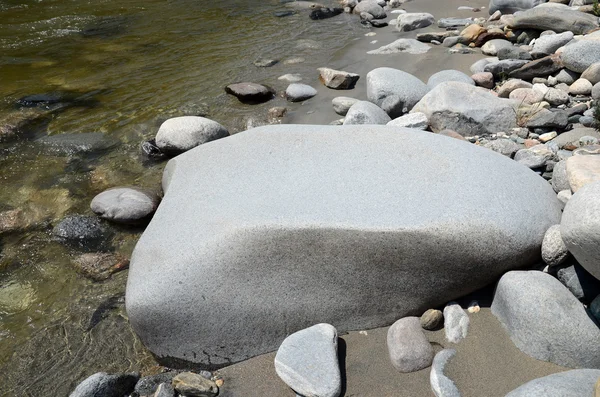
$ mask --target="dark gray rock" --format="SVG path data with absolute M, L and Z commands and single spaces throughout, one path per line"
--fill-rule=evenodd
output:
M 548 76 L 562 69 L 563 63 L 558 55 L 553 54 L 524 64 L 520 67 L 509 72 L 509 77 L 527 80 L 531 80 L 536 77 Z
M 577 73 L 582 73 L 594 63 L 600 62 L 600 40 L 580 40 L 567 45 L 563 50 L 560 56 L 566 68 Z
M 596 278 L 600 280 L 600 182 L 594 182 L 583 186 L 574 194 L 565 207 L 561 223 L 561 234 L 564 242 L 568 249 L 582 266 Z
M 231 84 L 225 87 L 226 92 L 236 97 L 241 102 L 247 104 L 257 104 L 266 102 L 274 98 L 275 92 L 273 89 L 267 86 L 255 83 L 247 82 Z
M 139 374 L 126 374 L 112 375 L 102 372 L 98 372 L 81 382 L 70 395 L 70 397 L 96 397 L 100 396 L 105 397 L 122 397 L 128 395 L 133 392 L 137 381 L 140 377 Z
M 392 324 L 397 318 L 423 312 L 487 285 L 506 270 L 530 265 L 539 260 L 541 242 L 548 227 L 559 222 L 562 208 L 549 184 L 526 168 L 505 157 L 455 139 L 397 127 L 383 126 L 324 126 L 280 125 L 255 128 L 198 148 L 169 161 L 162 178 L 166 196 L 136 246 L 130 267 L 126 303 L 129 320 L 145 345 L 166 363 L 175 358 L 216 368 L 276 349 L 287 334 L 326 319 L 339 330 L 366 329 Z M 290 299 L 281 299 L 291 291 L 303 291 Z M 270 283 L 264 283 L 264 274 L 270 274 Z M 224 308 L 215 316 L 215 307 Z
M 589 317 L 583 305 L 555 278 L 545 273 L 537 271 L 511 271 L 502 276 L 497 286 L 491 308 L 492 312 L 508 331 L 511 339 L 520 350 L 534 358 L 572 368 L 600 368 L 600 329 Z
M 575 297 L 584 303 L 589 304 L 594 298 L 600 294 L 600 281 L 596 279 L 577 263 L 575 262 L 573 265 L 567 266 L 557 270 L 557 277 L 560 282 L 571 291 Z M 574 262 L 573 260 L 568 263 Z
M 524 60 L 532 60 L 532 57 L 530 53 L 518 47 L 512 46 L 511 47 L 501 48 L 497 51 L 497 56 L 499 60 L 511 59 Z
M 431 89 L 443 82 L 454 81 L 461 82 L 472 85 L 476 85 L 472 78 L 464 73 L 457 70 L 443 70 L 434 74 L 428 79 L 427 86 Z
M 554 54 L 557 49 L 565 45 L 571 41 L 574 37 L 573 32 L 569 31 L 557 34 L 544 35 L 538 38 L 533 46 L 531 53 L 532 57 L 539 58 L 549 55 Z
M 507 60 L 500 60 L 496 62 L 490 62 L 484 66 L 484 71 L 491 73 L 497 78 L 505 78 L 513 71 L 518 69 L 529 62 L 525 60 L 505 59 Z
M 259 58 L 254 61 L 253 64 L 258 67 L 269 67 L 273 66 L 279 62 L 278 60 L 263 58 Z
M 295 332 L 284 340 L 278 350 L 275 359 L 275 370 L 280 378 L 297 393 L 303 396 L 336 397 L 341 394 L 341 376 L 337 353 L 337 330 L 330 324 L 318 324 L 306 329 Z
M 157 388 L 155 393 L 153 397 L 176 397 L 175 390 L 173 387 L 170 382 L 168 383 L 161 383 Z
M 443 312 L 444 320 L 444 329 L 446 338 L 449 342 L 458 343 L 467 336 L 470 321 L 467 314 L 457 302 L 450 302 L 445 307 Z
M 413 107 L 429 90 L 428 86 L 419 79 L 412 75 L 403 71 L 391 68 L 383 67 L 374 69 L 367 74 L 367 99 L 385 110 L 391 118 L 396 118 L 410 111 Z
M 331 8 L 327 7 L 324 7 L 311 11 L 309 15 L 310 19 L 315 20 L 327 19 L 339 15 L 344 12 L 344 8 L 335 7 Z
M 212 120 L 203 117 L 191 116 L 183 116 L 169 119 L 164 122 L 160 127 L 156 136 L 156 144 L 162 152 L 172 155 L 177 155 L 202 144 L 218 139 L 223 138 L 229 135 L 228 131 L 220 124 Z
M 401 372 L 406 373 L 414 372 L 428 367 L 431 365 L 434 355 L 434 351 L 426 336 L 424 334 L 418 317 L 406 317 L 397 321 L 388 329 L 387 338 L 387 345 L 390 358 L 393 366 Z
M 292 83 L 286 88 L 285 95 L 287 100 L 291 102 L 299 102 L 307 100 L 317 95 L 317 91 L 312 87 L 308 85 L 299 83 Z
M 565 262 L 568 256 L 568 251 L 562 239 L 560 232 L 560 225 L 557 224 L 550 227 L 544 236 L 542 244 L 542 258 L 547 265 L 552 266 L 556 266 Z
M 563 129 L 568 125 L 568 117 L 566 112 L 558 110 L 559 111 L 552 111 L 545 109 L 540 109 L 531 114 L 526 117 L 526 126 L 529 128 L 548 128 L 552 129 L 556 128 Z
M 160 199 L 156 194 L 146 190 L 134 187 L 119 187 L 106 190 L 95 196 L 90 205 L 92 211 L 102 218 L 114 222 L 128 224 L 133 224 L 148 221 L 158 206 Z
M 598 295 L 591 303 L 589 306 L 589 310 L 592 315 L 596 321 L 596 322 L 600 324 L 600 295 Z
M 345 125 L 368 124 L 377 124 L 384 125 L 391 121 L 391 119 L 386 112 L 376 105 L 367 101 L 358 101 L 349 108 L 343 123 Z
M 106 151 L 117 146 L 118 142 L 116 139 L 108 137 L 101 133 L 79 133 L 75 134 L 60 134 L 43 137 L 35 141 L 37 144 L 41 145 L 44 152 L 48 154 L 57 155 L 72 155 L 88 153 L 98 153 Z
M 570 31 L 575 34 L 583 34 L 598 28 L 598 18 L 592 15 L 572 10 L 562 8 L 544 7 L 538 7 L 521 12 L 515 16 L 511 25 L 513 29 L 523 29 L 552 30 L 558 33 Z
M 489 14 L 491 15 L 498 11 L 499 11 L 503 14 L 512 14 L 516 12 L 530 9 L 540 4 L 544 3 L 544 0 L 490 0 L 489 7 Z
M 108 241 L 112 236 L 111 231 L 104 226 L 96 217 L 79 215 L 70 215 L 57 224 L 53 230 L 53 234 L 59 242 L 63 244 L 87 250 L 96 250 L 104 248 L 108 245 Z
M 593 396 L 596 382 L 600 376 L 600 370 L 592 369 L 578 369 L 554 374 L 527 382 L 523 385 L 507 394 L 506 397 L 572 397 Z
M 139 379 L 135 386 L 135 392 L 142 396 L 151 395 L 156 392 L 159 385 L 163 383 L 171 384 L 172 379 L 180 372 L 177 371 L 171 371 L 167 372 L 161 373 L 154 375 L 146 376 Z
M 427 116 L 430 126 L 435 133 L 445 129 L 453 130 L 464 136 L 484 135 L 509 130 L 517 126 L 516 121 L 516 112 L 512 101 L 499 98 L 491 94 L 486 90 L 467 84 L 459 82 L 447 82 L 438 85 L 423 97 L 413 108 L 412 112 L 422 112 Z
M 455 356 L 457 350 L 451 349 L 444 349 L 437 353 L 434 358 L 430 375 L 430 385 L 436 397 L 460 397 L 460 393 L 454 382 L 444 374 L 444 370 L 449 361 Z

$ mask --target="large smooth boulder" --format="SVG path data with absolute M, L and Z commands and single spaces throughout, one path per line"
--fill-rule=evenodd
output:
M 530 9 L 536 6 L 545 2 L 547 0 L 490 0 L 489 5 L 489 14 L 491 15 L 498 11 L 499 11 L 503 14 L 512 14 L 518 11 L 522 11 Z
M 595 182 L 584 186 L 573 195 L 566 205 L 561 223 L 561 233 L 563 240 L 569 251 L 586 270 L 599 280 L 600 277 L 600 182 Z
M 413 107 L 412 112 L 421 112 L 427 115 L 431 129 L 436 132 L 446 129 L 451 129 L 464 136 L 484 135 L 504 131 L 508 131 L 512 128 L 517 127 L 515 105 L 512 101 L 496 97 L 486 90 L 461 82 L 446 82 L 438 85 L 428 93 Z
M 589 316 L 584 307 L 572 293 L 559 281 L 550 275 L 539 271 L 511 271 L 502 276 L 497 286 L 491 308 L 492 312 L 499 320 L 508 332 L 511 339 L 520 350 L 534 358 L 572 368 L 600 368 L 600 329 Z
M 560 55 L 563 63 L 568 69 L 575 72 L 582 73 L 594 63 L 600 62 L 600 40 L 582 40 L 570 44 L 565 47 Z
M 594 369 L 579 369 L 553 374 L 527 382 L 523 385 L 507 394 L 506 397 L 571 397 L 594 396 L 594 387 L 600 376 L 600 370 Z
M 428 86 L 416 77 L 406 72 L 396 69 L 383 67 L 374 69 L 367 74 L 367 98 L 387 112 L 391 118 L 396 118 L 410 111 L 413 107 L 429 90 Z
M 550 30 L 559 33 L 570 31 L 576 34 L 583 34 L 598 28 L 598 18 L 592 15 L 577 11 L 560 8 L 546 7 L 538 7 L 521 12 L 515 15 L 511 27 L 514 29 L 525 29 Z
M 223 366 L 276 349 L 287 334 L 323 321 L 332 324 L 339 332 L 386 326 L 403 316 L 416 315 L 485 286 L 508 270 L 538 262 L 544 233 L 561 218 L 561 205 L 549 184 L 533 172 L 500 154 L 448 137 L 393 126 L 329 126 L 281 125 L 260 127 L 203 146 L 170 160 L 162 178 L 165 197 L 132 254 L 126 300 L 129 321 L 144 343 L 163 363 L 195 362 L 207 367 Z

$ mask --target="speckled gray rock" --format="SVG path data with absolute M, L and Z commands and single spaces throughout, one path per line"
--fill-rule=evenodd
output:
M 96 217 L 80 215 L 69 215 L 59 222 L 53 229 L 53 234 L 60 243 L 85 250 L 94 251 L 106 248 L 112 235 L 111 231 L 102 224 Z
M 561 223 L 561 234 L 564 242 L 568 249 L 582 266 L 595 277 L 600 279 L 600 182 L 594 182 L 586 185 L 581 188 L 574 194 L 565 207 Z
M 376 0 L 363 0 L 357 4 L 353 11 L 356 14 L 360 14 L 364 12 L 371 14 L 376 19 L 381 19 L 386 17 L 386 13 L 382 7 L 378 4 Z
M 406 373 L 414 372 L 430 366 L 434 356 L 434 350 L 424 334 L 418 317 L 405 317 L 395 322 L 389 329 L 387 335 L 387 345 L 390 358 L 393 366 L 401 372 Z
M 172 358 L 218 367 L 276 349 L 286 334 L 325 320 L 341 331 L 373 328 L 391 324 L 398 318 L 433 308 L 487 285 L 507 270 L 530 265 L 539 260 L 541 243 L 547 228 L 559 222 L 562 208 L 548 183 L 518 163 L 480 147 L 443 136 L 389 126 L 339 126 L 275 125 L 255 128 L 201 147 L 170 160 L 163 175 L 164 199 L 136 246 L 130 264 L 126 301 L 129 321 L 146 346 L 166 363 Z M 292 299 L 280 299 L 291 291 L 303 291 Z M 264 274 L 269 274 L 270 283 L 264 283 Z M 215 306 L 223 308 L 216 317 Z M 427 178 L 427 184 L 413 182 Z
M 471 85 L 459 82 L 447 82 L 438 85 L 421 99 L 413 108 L 412 112 L 421 112 L 427 114 L 430 126 L 435 133 L 445 129 L 451 129 L 464 136 L 484 135 L 509 130 L 517 126 L 514 105 L 511 101 L 498 98 L 485 90 Z
M 594 100 L 600 100 L 600 82 L 594 85 L 592 89 L 591 95 Z
M 375 124 L 384 125 L 391 121 L 391 119 L 386 112 L 376 105 L 371 102 L 365 101 L 358 101 L 349 108 L 343 123 L 345 125 L 368 124 Z
M 428 80 L 427 85 L 429 88 L 433 88 L 441 83 L 451 81 L 463 82 L 471 85 L 475 85 L 475 83 L 471 77 L 460 71 L 456 70 L 443 70 L 432 75 Z
M 337 397 L 341 392 L 341 377 L 337 354 L 337 330 L 330 324 L 318 324 L 296 332 L 287 337 L 278 349 L 275 359 L 275 370 L 280 378 L 297 393 L 303 396 L 328 397 Z
M 102 218 L 114 222 L 128 224 L 134 224 L 148 220 L 157 208 L 160 201 L 159 197 L 155 194 L 149 191 L 143 189 L 132 187 L 119 187 L 106 190 L 95 196 L 90 205 L 92 211 Z
M 524 147 L 518 144 L 510 139 L 498 139 L 487 142 L 482 146 L 499 153 L 512 158 L 514 154 Z
M 334 111 L 338 114 L 342 116 L 345 116 L 352 105 L 359 101 L 358 99 L 347 97 L 337 97 L 332 100 L 332 104 Z
M 544 236 L 542 244 L 542 258 L 547 265 L 552 266 L 556 266 L 565 262 L 568 256 L 568 251 L 561 237 L 560 230 L 560 225 L 557 224 L 550 227 Z
M 460 397 L 460 393 L 453 381 L 444 374 L 444 370 L 449 361 L 455 356 L 457 350 L 451 349 L 444 349 L 437 353 L 434 358 L 430 375 L 430 385 L 436 397 Z
M 600 375 L 600 370 L 592 369 L 578 369 L 554 374 L 527 382 L 523 385 L 507 394 L 505 397 L 573 397 L 594 396 L 594 387 Z
M 544 108 L 540 109 L 536 109 L 532 112 L 523 116 L 526 121 L 526 126 L 529 128 L 555 128 L 564 129 L 568 124 L 568 117 L 565 111 L 559 110 L 555 111 L 551 111 Z
M 566 166 L 566 160 L 562 160 L 554 165 L 552 181 L 552 187 L 557 193 L 564 190 L 570 190 L 570 186 L 567 175 Z
M 423 54 L 429 51 L 431 47 L 426 44 L 414 39 L 409 39 L 403 38 L 395 41 L 389 44 L 374 50 L 368 51 L 367 54 L 379 55 L 383 55 L 400 53 L 419 54 Z
M 457 302 L 450 302 L 445 307 L 443 312 L 444 318 L 444 329 L 446 338 L 449 342 L 458 343 L 467 336 L 470 321 L 467 314 Z
M 442 311 L 435 309 L 429 309 L 423 313 L 423 314 L 420 318 L 420 323 L 423 329 L 430 330 L 434 330 L 438 328 L 443 322 L 443 315 Z
M 511 271 L 502 276 L 497 286 L 491 308 L 492 312 L 505 327 L 511 339 L 520 350 L 534 358 L 572 368 L 600 368 L 600 329 L 589 317 L 583 305 L 555 278 L 545 273 L 537 271 Z
M 390 121 L 386 125 L 394 126 L 424 130 L 428 129 L 428 120 L 426 115 L 422 113 L 416 112 L 414 113 L 406 114 Z
M 557 106 L 568 103 L 570 99 L 568 93 L 558 89 L 550 88 L 544 95 L 544 100 L 553 106 Z
M 559 48 L 566 44 L 572 40 L 574 36 L 572 32 L 568 31 L 558 34 L 551 34 L 542 36 L 537 39 L 533 46 L 531 53 L 533 57 L 538 58 L 548 55 L 552 54 Z
M 158 386 L 153 397 L 176 397 L 175 390 L 171 384 L 172 383 L 162 383 L 158 385 Z
M 497 55 L 498 51 L 503 48 L 510 48 L 514 45 L 510 41 L 502 39 L 494 39 L 486 42 L 481 48 L 483 54 L 493 56 Z
M 560 268 L 556 273 L 556 276 L 561 283 L 570 290 L 574 296 L 585 304 L 589 304 L 594 298 L 600 294 L 600 281 L 595 278 L 575 261 L 571 260 L 567 264 L 573 263 L 572 265 Z
M 203 117 L 191 116 L 184 116 L 167 119 L 160 127 L 156 136 L 156 144 L 161 151 L 173 155 L 179 154 L 205 143 L 228 136 L 228 131 L 220 124 L 212 120 Z
M 521 12 L 515 16 L 511 25 L 515 29 L 525 29 L 552 30 L 558 33 L 570 31 L 576 34 L 582 34 L 598 28 L 598 18 L 592 15 L 562 8 L 541 7 L 537 7 Z
M 300 102 L 314 97 L 317 93 L 316 89 L 308 85 L 299 83 L 292 83 L 286 88 L 285 95 L 287 100 L 291 102 Z
M 565 66 L 572 71 L 580 73 L 584 72 L 590 66 L 595 63 L 600 62 L 600 40 L 580 40 L 567 45 L 563 50 L 560 56 Z
M 92 375 L 80 383 L 70 395 L 70 397 L 96 397 L 100 396 L 105 397 L 122 397 L 133 392 L 135 385 L 139 378 L 139 374 L 128 374 L 110 375 L 103 372 L 99 372 Z
M 600 322 L 600 295 L 599 295 L 590 303 L 589 308 L 589 310 L 592 315 L 596 320 L 599 324 Z
M 490 0 L 489 7 L 489 14 L 491 15 L 498 11 L 499 11 L 503 14 L 512 14 L 518 11 L 523 11 L 534 7 L 544 2 L 544 0 Z
M 429 26 L 435 22 L 434 16 L 428 13 L 406 13 L 400 14 L 397 18 L 397 22 L 396 29 L 400 31 L 410 31 Z
M 537 145 L 528 149 L 522 149 L 517 152 L 514 157 L 514 160 L 532 169 L 541 167 L 545 165 L 547 161 L 553 157 L 553 152 L 545 145 Z
M 396 118 L 410 111 L 414 106 L 429 90 L 428 86 L 419 79 L 412 75 L 403 71 L 391 68 L 384 67 L 374 69 L 367 74 L 367 96 L 368 100 L 376 104 L 389 114 L 391 118 Z

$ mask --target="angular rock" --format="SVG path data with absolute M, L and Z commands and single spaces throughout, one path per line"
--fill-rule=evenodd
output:
M 519 68 L 512 71 L 508 74 L 512 78 L 516 78 L 526 80 L 530 80 L 536 77 L 547 76 L 559 71 L 563 66 L 561 59 L 558 55 L 553 54 L 546 57 L 542 58 L 526 63 Z
M 428 367 L 431 365 L 434 355 L 434 351 L 426 336 L 424 334 L 418 317 L 405 317 L 395 322 L 389 329 L 387 335 L 387 345 L 390 358 L 393 366 L 401 372 L 406 373 L 414 372 Z
M 572 265 L 560 268 L 555 275 L 563 285 L 568 288 L 575 297 L 584 303 L 588 304 L 597 296 L 600 294 L 600 280 L 595 278 L 580 265 L 576 261 L 571 261 L 567 264 L 573 263 Z
M 586 185 L 600 180 L 600 156 L 591 155 L 593 156 L 573 156 L 566 160 L 566 166 L 567 178 L 569 182 L 569 185 L 573 193 L 577 192 L 581 188 Z
M 434 309 L 428 309 L 420 318 L 420 323 L 422 328 L 428 330 L 436 330 L 443 322 L 443 314 L 440 310 Z
M 229 94 L 235 96 L 240 102 L 248 104 L 257 104 L 266 102 L 274 98 L 276 92 L 271 88 L 260 84 L 248 82 L 231 84 L 225 87 L 225 91 Z
M 579 369 L 554 374 L 544 377 L 535 379 L 523 385 L 507 394 L 506 397 L 545 397 L 594 396 L 594 386 L 600 375 L 600 370 L 592 369 Z
M 499 11 L 503 14 L 512 14 L 516 12 L 521 11 L 527 10 L 535 7 L 544 2 L 544 0 L 490 0 L 489 7 L 489 14 L 491 15 L 498 11 Z
M 530 111 L 523 114 L 523 119 L 528 128 L 555 128 L 564 129 L 568 124 L 568 117 L 564 111 L 550 111 L 546 109 L 537 107 L 539 108 L 534 108 Z
M 537 271 L 511 271 L 502 276 L 497 286 L 491 308 L 492 312 L 499 320 L 508 332 L 511 339 L 520 350 L 534 358 L 572 368 L 600 368 L 600 329 L 589 317 L 583 305 L 555 278 L 545 273 Z
M 157 388 L 155 393 L 153 397 L 176 397 L 175 390 L 171 384 L 169 383 L 161 383 Z
M 188 397 L 212 397 L 218 395 L 219 389 L 217 385 L 212 381 L 198 374 L 190 372 L 181 372 L 172 379 L 172 386 L 178 394 Z
M 130 374 L 110 375 L 103 372 L 99 372 L 87 378 L 76 387 L 69 397 L 95 397 L 99 396 L 106 397 L 122 397 L 125 395 L 129 395 L 133 391 L 140 374 Z
M 446 338 L 449 342 L 458 343 L 467 336 L 470 321 L 466 312 L 462 309 L 460 305 L 455 302 L 450 302 L 445 307 L 443 312 L 444 318 L 444 329 Z
M 384 125 L 391 121 L 391 119 L 386 112 L 376 105 L 367 101 L 358 101 L 350 107 L 344 120 L 343 125 L 347 125 L 366 124 L 373 125 L 375 124 Z
M 501 131 L 507 131 L 516 126 L 516 113 L 512 102 L 498 98 L 482 89 L 460 82 L 447 82 L 438 85 L 421 99 L 413 108 L 412 112 L 421 112 L 426 114 L 431 128 L 435 132 L 447 129 L 453 130 L 464 136 L 469 136 L 489 134 Z
M 421 80 L 410 74 L 403 71 L 391 68 L 384 67 L 374 69 L 367 74 L 367 96 L 368 100 L 379 106 L 388 113 L 391 118 L 396 118 L 406 113 L 412 109 L 416 103 L 420 101 L 429 90 L 428 86 L 424 84 Z
M 351 73 L 343 71 L 340 71 L 328 68 L 318 68 L 319 74 L 319 79 L 323 84 L 329 88 L 336 89 L 353 89 L 360 76 L 357 74 Z
M 559 48 L 565 45 L 571 41 L 575 35 L 570 31 L 556 34 L 543 35 L 537 39 L 530 54 L 535 58 L 539 58 L 553 54 Z
M 428 80 L 427 85 L 430 89 L 433 88 L 441 83 L 451 81 L 463 82 L 472 85 L 476 85 L 472 78 L 462 72 L 455 70 L 443 70 L 430 76 Z
M 332 104 L 334 111 L 338 114 L 342 116 L 345 116 L 352 105 L 359 101 L 358 99 L 346 97 L 337 97 L 332 100 Z
M 480 25 L 476 24 L 471 24 L 459 33 L 463 40 L 463 43 L 470 43 L 475 41 L 479 35 L 486 32 L 486 29 Z
M 419 41 L 414 39 L 406 39 L 402 38 L 404 39 L 399 39 L 389 44 L 374 50 L 368 51 L 367 54 L 383 55 L 390 54 L 400 53 L 419 54 L 423 54 L 429 51 L 430 46 Z
M 431 14 L 427 13 L 407 13 L 401 14 L 397 17 L 397 24 L 396 29 L 400 31 L 410 31 L 429 26 L 435 22 L 435 18 Z
M 460 397 L 460 394 L 454 382 L 444 374 L 444 370 L 449 361 L 455 356 L 457 350 L 451 349 L 444 349 L 437 353 L 434 358 L 430 375 L 430 385 L 436 397 Z
M 275 359 L 275 370 L 280 378 L 297 393 L 304 396 L 337 397 L 341 392 L 341 376 L 337 354 L 337 331 L 331 324 L 319 324 L 296 332 L 285 339 L 278 350 Z
M 156 144 L 162 152 L 172 155 L 176 155 L 208 142 L 229 136 L 228 131 L 220 124 L 212 120 L 203 117 L 189 116 L 182 116 L 169 119 L 164 122 L 160 127 L 156 136 Z
M 560 55 L 562 61 L 566 68 L 575 72 L 582 73 L 593 64 L 600 62 L 600 40 L 581 40 L 572 43 L 564 47 L 564 48 Z
M 583 34 L 598 28 L 598 18 L 578 11 L 568 10 L 561 8 L 549 8 L 536 7 L 517 14 L 514 18 L 511 26 L 514 30 L 519 29 L 524 29 L 551 30 L 558 33 L 570 31 L 575 34 Z
M 510 48 L 513 46 L 511 42 L 507 40 L 501 39 L 495 39 L 486 42 L 481 48 L 483 54 L 493 56 L 497 55 L 498 51 L 503 48 Z
M 565 207 L 563 217 L 561 223 L 561 233 L 563 240 L 569 251 L 576 259 L 579 264 L 595 277 L 600 280 L 600 219 L 598 215 L 600 191 L 600 182 L 594 182 L 583 187 L 574 194 Z M 596 156 L 574 156 L 576 157 L 587 158 Z
M 316 89 L 308 85 L 304 84 L 296 83 L 292 83 L 286 88 L 285 95 L 286 99 L 291 102 L 299 102 L 307 100 L 315 96 L 317 93 Z
M 600 82 L 600 62 L 597 62 L 592 64 L 585 69 L 581 75 L 581 78 L 587 80 L 594 85 Z
M 390 121 L 386 125 L 394 126 L 424 130 L 428 129 L 428 120 L 426 115 L 422 113 L 417 112 L 415 113 L 406 114 Z
M 516 162 L 478 147 L 442 136 L 388 126 L 326 126 L 276 125 L 251 129 L 176 157 L 167 164 L 163 177 L 164 199 L 135 248 L 130 266 L 126 300 L 129 321 L 146 346 L 166 363 L 178 359 L 216 368 L 276 349 L 287 333 L 302 329 L 318 321 L 328 321 L 341 331 L 367 329 L 392 324 L 397 318 L 421 312 L 467 294 L 486 285 L 507 270 L 531 265 L 538 260 L 542 238 L 547 229 L 560 221 L 561 206 L 548 183 Z M 281 299 L 291 291 L 304 291 L 290 299 Z M 223 309 L 216 316 L 215 307 Z
M 565 262 L 569 254 L 567 248 L 562 239 L 560 232 L 560 225 L 553 225 L 548 230 L 544 236 L 542 244 L 542 258 L 547 265 L 552 266 L 556 266 Z
M 160 199 L 156 194 L 143 189 L 132 187 L 119 187 L 106 190 L 95 196 L 90 205 L 92 211 L 102 218 L 117 223 L 134 224 L 146 221 L 150 218 L 158 206 Z
M 155 393 L 160 384 L 165 383 L 171 385 L 172 379 L 180 372 L 172 371 L 160 373 L 159 374 L 146 376 L 139 379 L 135 386 L 135 392 L 142 396 L 151 395 Z

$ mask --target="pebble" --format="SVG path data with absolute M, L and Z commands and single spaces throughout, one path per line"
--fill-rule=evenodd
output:
M 472 301 L 471 301 L 468 307 L 467 311 L 472 314 L 477 313 L 480 311 L 480 307 L 478 301 L 474 300 Z
M 437 330 L 444 320 L 442 311 L 435 309 L 428 309 L 420 318 L 420 323 L 422 328 L 428 330 Z

